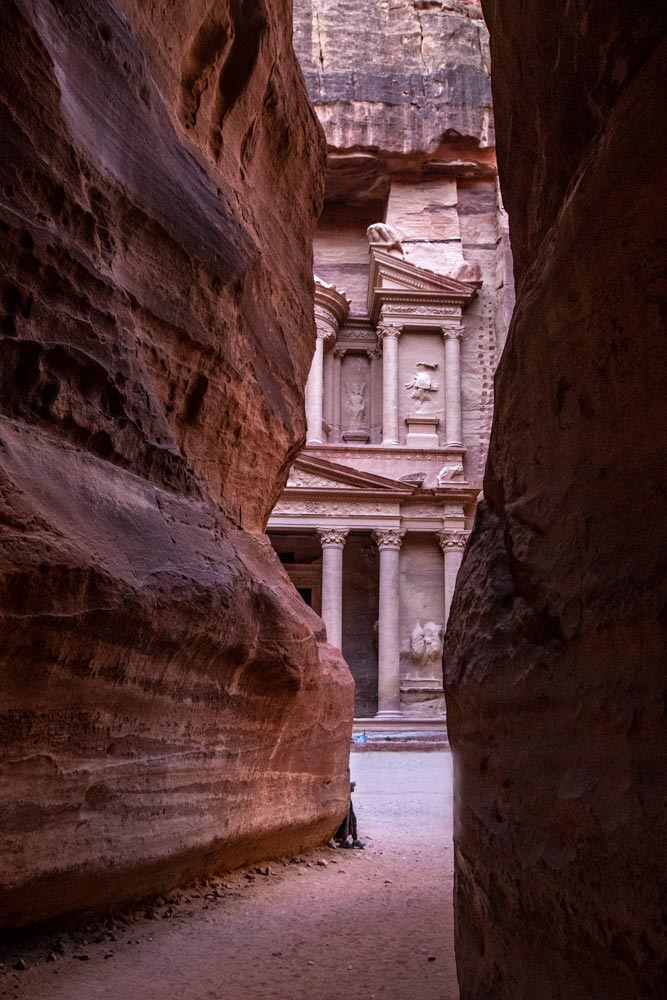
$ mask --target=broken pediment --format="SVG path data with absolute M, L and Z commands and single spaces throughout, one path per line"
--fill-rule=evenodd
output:
M 294 462 L 285 489 L 333 490 L 396 493 L 403 495 L 412 493 L 415 487 L 411 484 L 401 483 L 384 477 L 362 472 L 352 468 L 332 463 L 319 459 L 300 457 Z
M 474 297 L 481 282 L 477 280 L 462 281 L 454 277 L 437 274 L 415 265 L 398 255 L 377 249 L 372 245 L 368 289 L 368 310 L 372 320 L 376 323 L 384 306 L 405 306 L 422 310 L 426 316 L 433 315 L 432 310 L 444 309 L 462 311 Z

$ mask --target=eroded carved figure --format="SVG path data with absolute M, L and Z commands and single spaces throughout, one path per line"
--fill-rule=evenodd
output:
M 437 487 L 444 487 L 448 482 L 457 481 L 464 481 L 465 473 L 462 458 L 459 456 L 451 456 L 445 463 L 440 470 L 437 476 Z
M 370 245 L 381 244 L 389 247 L 390 250 L 395 249 L 402 252 L 401 236 L 397 230 L 385 223 L 377 223 L 369 226 L 367 230 L 367 237 Z
M 405 388 L 410 390 L 410 396 L 416 403 L 415 412 L 421 412 L 425 404 L 431 401 L 434 395 L 439 389 L 438 383 L 433 380 L 432 372 L 439 366 L 435 363 L 423 362 L 416 362 L 416 370 L 405 384 Z
M 365 424 L 366 410 L 366 386 L 362 383 L 346 383 L 345 386 L 347 401 L 347 411 L 350 426 L 357 428 L 361 427 Z
M 432 621 L 428 621 L 422 626 L 421 622 L 417 621 L 410 635 L 410 653 L 413 664 L 421 676 L 436 677 L 436 671 L 440 671 L 442 662 L 443 644 L 443 627 Z

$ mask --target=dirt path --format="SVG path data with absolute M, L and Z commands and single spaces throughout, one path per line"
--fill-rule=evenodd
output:
M 325 849 L 302 855 L 304 863 L 271 863 L 271 875 L 249 879 L 242 873 L 213 880 L 213 884 L 187 891 L 179 900 L 157 907 L 153 919 L 141 916 L 105 929 L 90 930 L 76 940 L 65 935 L 51 962 L 44 959 L 56 942 L 53 937 L 29 949 L 4 953 L 5 972 L 0 974 L 0 995 L 25 1000 L 229 1000 L 457 1000 L 452 931 L 451 760 L 448 753 L 371 753 L 352 755 L 352 774 L 358 785 L 354 798 L 362 837 L 368 840 L 365 851 Z M 22 955 L 27 967 L 23 972 L 11 968 Z

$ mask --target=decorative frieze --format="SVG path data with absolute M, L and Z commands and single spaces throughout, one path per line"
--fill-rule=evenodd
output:
M 367 517 L 379 514 L 385 515 L 394 513 L 392 509 L 375 502 L 361 502 L 353 501 L 340 503 L 324 501 L 294 501 L 282 499 L 275 505 L 273 515 L 320 515 L 350 517 L 360 516 Z M 396 508 L 398 511 L 398 504 L 394 504 Z
M 345 490 L 350 488 L 347 484 L 313 474 L 297 468 L 291 470 L 286 486 L 292 488 L 321 488 L 329 490 Z
M 403 506 L 402 511 L 405 517 L 410 518 L 441 518 L 443 513 L 443 507 L 438 505 L 416 504 L 411 503 Z
M 418 316 L 426 318 L 451 317 L 456 317 L 460 316 L 460 308 L 456 306 L 437 306 L 431 305 L 425 300 L 423 304 L 415 305 L 410 305 L 399 303 L 387 304 L 383 306 L 382 312 L 384 317 L 388 317 L 396 315 L 401 315 Z

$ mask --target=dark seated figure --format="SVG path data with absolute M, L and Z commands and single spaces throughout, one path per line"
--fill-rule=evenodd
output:
M 355 788 L 355 782 L 350 782 L 350 795 L 349 806 L 347 815 L 340 825 L 334 836 L 333 840 L 341 847 L 346 848 L 358 848 L 363 849 L 366 844 L 358 839 L 358 833 L 356 816 L 353 807 L 351 794 Z

